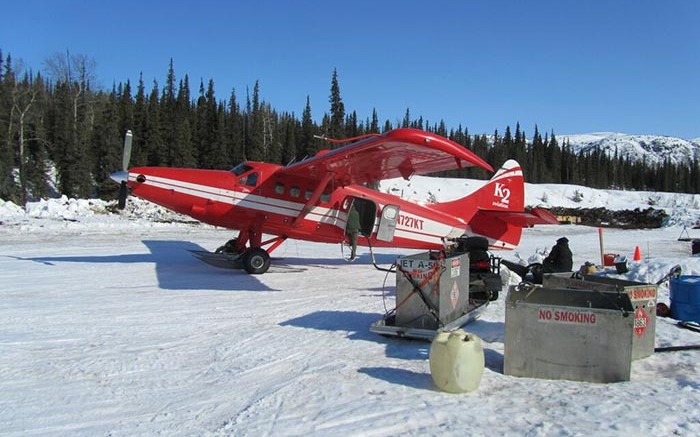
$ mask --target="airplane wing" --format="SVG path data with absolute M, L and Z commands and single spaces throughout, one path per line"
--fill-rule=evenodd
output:
M 417 129 L 401 128 L 335 149 L 283 168 L 279 172 L 320 181 L 330 176 L 336 183 L 343 185 L 367 183 L 390 178 L 401 177 L 406 179 L 415 174 L 424 174 L 470 167 L 479 167 L 493 172 L 493 168 L 487 163 L 472 152 L 457 143 L 443 137 Z

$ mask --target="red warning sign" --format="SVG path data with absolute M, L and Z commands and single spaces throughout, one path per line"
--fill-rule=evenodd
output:
M 635 311 L 634 316 L 634 331 L 636 335 L 640 337 L 643 336 L 650 321 L 649 317 L 643 306 L 639 306 Z
M 541 322 L 586 325 L 597 325 L 596 315 L 595 313 L 583 310 L 562 310 L 551 308 L 539 308 L 538 319 Z

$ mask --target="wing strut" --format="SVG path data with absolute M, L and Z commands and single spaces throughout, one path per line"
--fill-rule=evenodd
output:
M 292 226 L 298 226 L 300 220 L 304 218 L 311 210 L 320 197 L 324 190 L 328 184 L 334 177 L 334 173 L 328 171 L 325 176 L 322 178 L 309 199 L 307 201 L 297 216 L 292 220 Z

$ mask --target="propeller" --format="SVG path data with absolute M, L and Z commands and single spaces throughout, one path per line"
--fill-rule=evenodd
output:
M 128 130 L 125 136 L 122 165 L 122 171 L 115 172 L 110 175 L 111 179 L 112 179 L 120 184 L 118 203 L 118 209 L 122 210 L 125 208 L 128 191 L 127 180 L 128 182 L 128 167 L 131 153 L 133 136 L 131 130 Z

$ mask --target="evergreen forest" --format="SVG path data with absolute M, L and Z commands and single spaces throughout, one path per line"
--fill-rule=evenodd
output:
M 435 122 L 412 117 L 409 109 L 393 122 L 387 119 L 380 122 L 376 109 L 368 116 L 345 109 L 341 95 L 337 71 L 333 71 L 330 79 L 329 106 L 321 109 L 323 116 L 314 119 L 309 97 L 300 103 L 301 115 L 277 110 L 262 98 L 259 82 L 241 94 L 233 90 L 223 98 L 217 97 L 213 80 L 191 84 L 188 76 L 176 78 L 172 59 L 163 83 L 126 82 L 113 85 L 111 90 L 96 89 L 95 63 L 84 55 L 57 54 L 47 59 L 43 73 L 13 67 L 12 56 L 0 54 L 0 199 L 22 203 L 55 194 L 48 182 L 55 176 L 57 193 L 70 197 L 111 199 L 116 196 L 118 186 L 109 179 L 109 174 L 121 169 L 124 133 L 129 129 L 135 132 L 131 166 L 141 165 L 227 169 L 244 160 L 262 161 L 285 164 L 311 156 L 321 149 L 340 147 L 319 137 L 342 139 L 404 127 L 423 129 L 447 137 L 471 150 L 496 168 L 511 157 L 522 165 L 527 182 L 577 184 L 594 188 L 699 193 L 698 163 L 677 164 L 667 161 L 658 165 L 593 150 L 587 153 L 575 153 L 566 141 L 560 142 L 552 131 L 542 134 L 536 125 L 529 137 L 517 122 L 514 131 L 508 126 L 500 133 L 472 135 L 463 125 L 448 128 L 443 121 Z M 453 177 L 486 178 L 490 176 L 481 170 L 467 169 L 441 175 Z

